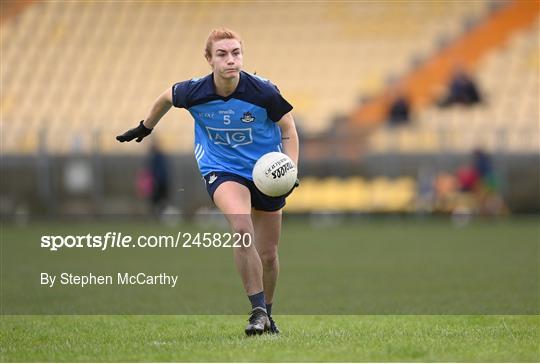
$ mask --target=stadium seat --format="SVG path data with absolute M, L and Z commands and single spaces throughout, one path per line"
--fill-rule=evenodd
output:
M 6 124 L 32 125 L 28 128 L 3 128 L 7 140 L 20 131 L 35 135 L 46 120 L 47 125 L 62 125 L 65 134 L 75 133 L 81 125 L 90 125 L 101 130 L 103 136 L 110 136 L 132 125 L 143 118 L 155 97 L 174 82 L 208 73 L 209 69 L 202 55 L 205 40 L 210 28 L 223 24 L 223 13 L 227 8 L 227 25 L 239 31 L 245 39 L 246 69 L 273 80 L 295 107 L 295 114 L 306 133 L 322 133 L 330 127 L 335 114 L 350 111 L 360 95 L 366 95 L 384 87 L 388 76 L 406 71 L 412 55 L 432 53 L 436 48 L 436 40 L 441 33 L 457 34 L 464 16 L 479 15 L 486 11 L 487 0 L 464 3 L 457 2 L 416 3 L 372 2 L 324 2 L 279 4 L 255 2 L 219 3 L 175 2 L 37 2 L 16 17 L 2 24 L 3 90 L 2 101 L 29 99 L 28 112 L 20 113 L 20 107 L 6 107 L 3 116 Z M 165 135 L 182 135 L 182 141 L 166 143 L 168 151 L 190 153 L 192 149 L 192 121 L 184 111 L 167 114 L 158 129 Z M 106 140 L 107 152 L 135 151 L 129 147 L 118 148 Z M 7 143 L 3 152 L 21 152 L 20 143 Z M 60 153 L 70 152 L 66 143 L 59 143 L 53 148 Z M 259 19 L 265 19 L 265 28 L 261 29 Z M 147 24 L 135 28 L 133 24 Z

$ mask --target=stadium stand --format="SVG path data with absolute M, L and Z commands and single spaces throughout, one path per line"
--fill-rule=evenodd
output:
M 334 115 L 352 109 L 360 96 L 370 94 L 384 87 L 387 78 L 408 70 L 411 58 L 428 56 L 444 41 L 460 33 L 464 22 L 482 18 L 488 8 L 488 1 L 403 3 L 399 2 L 380 2 L 362 3 L 346 2 L 282 3 L 278 6 L 268 2 L 144 2 L 36 2 L 2 23 L 2 152 L 7 153 L 29 153 L 39 149 L 40 140 L 46 140 L 48 151 L 60 153 L 98 149 L 106 152 L 143 153 L 143 149 L 133 145 L 117 145 L 112 136 L 143 118 L 155 97 L 174 82 L 208 73 L 209 69 L 202 57 L 204 41 L 211 27 L 227 26 L 238 30 L 245 38 L 246 69 L 275 81 L 288 99 L 295 105 L 298 122 L 306 134 L 317 134 L 330 127 Z M 168 151 L 188 152 L 192 150 L 192 121 L 186 112 L 176 112 L 165 116 L 157 133 Z M 224 12 L 230 14 L 226 25 L 221 21 Z
M 387 151 L 393 148 L 397 152 L 429 152 L 434 153 L 441 150 L 456 152 L 468 152 L 479 146 L 491 151 L 518 153 L 540 152 L 539 137 L 539 92 L 538 75 L 540 71 L 540 23 L 536 22 L 532 27 L 515 34 L 501 49 L 486 56 L 477 66 L 476 78 L 486 98 L 485 103 L 474 107 L 458 106 L 442 109 L 434 105 L 418 111 L 415 125 L 398 129 L 378 128 L 370 138 L 372 151 Z

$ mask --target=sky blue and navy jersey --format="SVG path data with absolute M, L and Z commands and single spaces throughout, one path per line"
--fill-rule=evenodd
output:
M 172 85 L 173 106 L 188 109 L 195 121 L 195 155 L 200 171 L 203 176 L 213 171 L 231 172 L 251 180 L 252 169 L 257 160 L 264 154 L 274 151 L 281 151 L 281 134 L 280 129 L 276 123 L 287 113 L 292 110 L 292 106 L 282 97 L 277 87 L 269 81 L 245 72 L 241 72 L 239 83 L 234 93 L 227 97 L 223 97 L 216 94 L 212 74 L 202 78 L 185 81 Z

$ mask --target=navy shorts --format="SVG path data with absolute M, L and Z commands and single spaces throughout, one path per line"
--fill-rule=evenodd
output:
M 254 209 L 265 211 L 277 211 L 285 206 L 285 197 L 273 197 L 267 196 L 260 192 L 252 181 L 241 176 L 228 172 L 211 172 L 203 176 L 208 193 L 213 202 L 213 195 L 219 185 L 227 181 L 233 181 L 241 184 L 245 186 L 249 189 L 251 196 L 251 204 Z

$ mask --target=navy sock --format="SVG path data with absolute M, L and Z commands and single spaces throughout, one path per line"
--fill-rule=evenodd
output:
M 271 316 L 272 308 L 272 303 L 266 303 L 266 308 L 268 316 Z
M 249 299 L 251 303 L 253 309 L 257 307 L 265 308 L 265 302 L 264 291 L 261 291 L 261 292 L 248 296 Z

